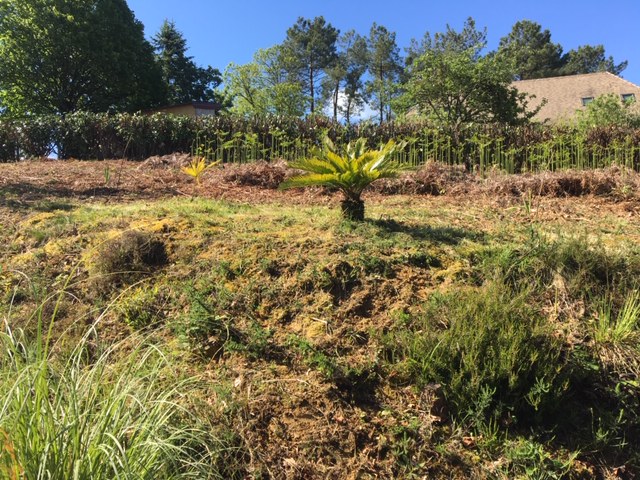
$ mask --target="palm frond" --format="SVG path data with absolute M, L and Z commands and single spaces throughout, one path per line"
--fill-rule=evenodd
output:
M 296 161 L 289 162 L 288 166 L 295 169 L 301 170 L 312 173 L 323 174 L 333 174 L 337 173 L 335 166 L 321 159 L 313 157 L 313 158 L 304 159 Z
M 309 172 L 309 174 L 291 178 L 280 185 L 282 189 L 318 185 L 326 185 L 338 188 L 350 199 L 358 199 L 363 190 L 374 181 L 380 178 L 387 178 L 396 176 L 405 167 L 393 160 L 393 155 L 398 148 L 402 148 L 404 144 L 397 144 L 392 140 L 377 150 L 366 150 L 366 139 L 360 138 L 348 144 L 341 153 L 329 138 L 324 138 L 322 149 L 313 149 L 311 158 L 290 162 L 289 166 Z
M 335 174 L 329 174 L 311 173 L 309 174 L 292 177 L 284 181 L 279 185 L 278 189 L 285 189 L 312 186 L 320 186 L 324 185 L 329 186 L 334 186 L 340 188 L 341 184 L 339 176 Z

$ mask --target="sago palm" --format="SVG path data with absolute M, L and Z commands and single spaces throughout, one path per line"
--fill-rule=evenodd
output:
M 344 198 L 341 204 L 343 217 L 348 219 L 362 221 L 364 217 L 364 203 L 360 196 L 365 188 L 377 179 L 395 177 L 406 167 L 393 159 L 393 153 L 405 146 L 392 140 L 377 150 L 367 150 L 366 145 L 366 139 L 360 138 L 354 142 L 350 142 L 341 153 L 329 138 L 324 138 L 323 147 L 314 149 L 310 158 L 289 162 L 290 167 L 304 171 L 309 173 L 293 177 L 280 184 L 280 189 L 321 185 L 337 188 L 343 193 Z

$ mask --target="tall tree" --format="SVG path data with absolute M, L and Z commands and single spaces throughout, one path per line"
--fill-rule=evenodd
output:
M 371 28 L 368 40 L 369 52 L 369 63 L 368 68 L 371 78 L 366 84 L 367 90 L 372 98 L 374 107 L 379 113 L 379 122 L 384 122 L 386 112 L 387 120 L 391 117 L 390 107 L 392 99 L 396 96 L 399 90 L 398 82 L 402 71 L 402 66 L 399 51 L 395 38 L 395 32 L 391 32 L 383 26 L 374 23 Z
M 606 71 L 618 75 L 627 67 L 628 63 L 626 60 L 616 65 L 612 56 L 606 57 L 604 45 L 590 46 L 592 45 L 584 45 L 570 51 L 563 56 L 562 66 L 559 72 L 563 75 L 569 75 L 591 73 Z
M 548 29 L 543 31 L 539 24 L 528 20 L 523 20 L 516 23 L 509 34 L 500 40 L 498 52 L 504 59 L 513 62 L 514 77 L 519 80 L 547 77 L 557 75 L 562 64 L 562 46 L 551 42 L 551 34 Z
M 363 91 L 364 87 L 363 77 L 367 69 L 368 59 L 368 51 L 366 39 L 350 29 L 338 38 L 338 49 L 336 61 L 326 69 L 326 76 L 322 84 L 324 96 L 329 99 L 334 121 L 337 121 L 338 113 L 344 113 L 345 121 L 349 123 L 354 111 L 363 105 L 365 96 Z
M 292 78 L 298 81 L 309 98 L 310 112 L 315 113 L 316 101 L 325 69 L 333 65 L 336 60 L 336 43 L 339 32 L 321 16 L 312 20 L 299 17 L 296 23 L 287 30 L 287 35 L 283 45 L 283 55 L 287 62 L 287 68 Z
M 428 51 L 443 52 L 465 52 L 471 49 L 474 50 L 476 57 L 479 57 L 482 49 L 486 46 L 487 38 L 487 31 L 486 27 L 481 31 L 476 28 L 475 21 L 472 17 L 468 17 L 464 24 L 463 29 L 459 32 L 455 30 L 447 23 L 445 32 L 438 32 L 433 35 L 427 31 L 419 43 L 416 39 L 412 39 L 410 45 L 406 50 L 407 51 L 406 64 L 410 66 L 414 59 L 422 55 Z
M 163 94 L 159 71 L 153 59 L 152 46 L 145 40 L 143 25 L 136 19 L 124 0 L 0 0 L 0 103 L 5 112 L 14 115 L 53 113 L 65 113 L 81 109 L 92 111 L 126 111 L 150 107 L 161 102 Z
M 209 66 L 205 68 L 197 66 L 193 60 L 193 57 L 187 56 L 187 43 L 181 32 L 177 30 L 174 22 L 165 20 L 159 31 L 153 38 L 153 44 L 156 50 L 156 58 L 162 70 L 162 75 L 167 91 L 167 99 L 169 103 L 184 103 L 194 101 L 220 101 L 220 94 L 215 90 L 222 82 L 221 73 L 216 69 Z
M 249 115 L 273 114 L 291 116 L 303 116 L 306 106 L 306 98 L 299 83 L 289 81 L 282 55 L 282 46 L 275 46 L 270 48 L 256 52 L 252 62 L 242 65 L 230 64 L 225 71 L 224 79 L 229 94 L 233 100 L 233 111 L 240 114 Z
M 464 51 L 428 51 L 414 61 L 410 69 L 410 76 L 406 85 L 407 93 L 412 103 L 418 107 L 422 113 L 437 121 L 452 138 L 454 145 L 460 145 L 464 139 L 465 128 L 475 123 L 499 122 L 515 124 L 532 117 L 536 112 L 526 112 L 526 96 L 510 86 L 512 80 L 511 65 L 505 62 L 502 57 L 492 54 L 477 58 L 474 47 Z

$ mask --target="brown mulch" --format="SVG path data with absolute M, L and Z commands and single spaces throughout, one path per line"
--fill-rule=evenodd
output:
M 283 162 L 259 162 L 241 165 L 224 165 L 205 172 L 200 185 L 179 169 L 190 162 L 189 154 L 176 154 L 162 157 L 152 157 L 142 162 L 134 162 L 123 160 L 89 161 L 67 160 L 33 160 L 0 165 L 0 204 L 7 203 L 8 199 L 15 203 L 62 198 L 93 199 L 117 202 L 171 197 L 179 195 L 226 199 L 249 203 L 278 202 L 298 204 L 336 203 L 340 197 L 324 187 L 281 191 L 276 188 L 285 179 L 296 173 Z M 514 175 L 492 174 L 485 178 L 467 172 L 461 167 L 430 163 L 415 171 L 406 172 L 396 179 L 384 179 L 373 184 L 367 192 L 367 198 L 390 195 L 441 195 L 474 197 L 483 196 L 520 198 L 524 196 L 547 197 L 567 197 L 591 195 L 618 201 L 639 201 L 640 174 L 615 167 L 599 170 L 555 172 Z

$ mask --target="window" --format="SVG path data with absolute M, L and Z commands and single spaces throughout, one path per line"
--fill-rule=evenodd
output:
M 623 94 L 621 95 L 623 103 L 630 103 L 635 101 L 636 100 L 635 95 L 634 93 L 630 93 L 628 94 Z
M 594 100 L 594 97 L 584 97 L 580 100 L 582 100 L 582 105 L 585 106 L 586 106 Z

